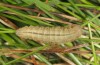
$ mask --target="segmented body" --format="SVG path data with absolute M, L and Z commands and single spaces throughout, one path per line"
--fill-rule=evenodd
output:
M 72 41 L 76 39 L 81 36 L 82 32 L 81 31 L 81 27 L 77 25 L 71 25 L 73 26 L 65 27 L 56 26 L 58 27 L 47 27 L 33 26 L 28 26 L 30 27 L 27 26 L 20 28 L 16 31 L 16 34 L 20 37 L 26 39 L 30 39 L 38 42 L 47 43 L 54 43 L 59 44 L 67 42 Z

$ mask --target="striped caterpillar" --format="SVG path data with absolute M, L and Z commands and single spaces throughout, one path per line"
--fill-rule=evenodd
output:
M 16 33 L 20 38 L 29 39 L 39 42 L 46 43 L 54 43 L 59 44 L 67 42 L 73 41 L 79 37 L 81 36 L 82 32 L 81 31 L 81 27 L 78 25 L 70 25 L 72 26 L 64 27 L 59 27 L 61 26 L 54 27 L 50 27 L 36 26 L 27 26 L 20 28 L 16 31 Z

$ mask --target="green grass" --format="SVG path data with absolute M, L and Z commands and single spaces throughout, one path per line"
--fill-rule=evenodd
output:
M 72 63 L 76 64 L 77 65 L 84 65 L 88 64 L 95 65 L 99 65 L 100 63 L 100 52 L 98 53 L 95 52 L 100 51 L 100 44 L 99 46 L 100 40 L 100 13 L 99 15 L 100 10 L 100 6 L 98 5 L 100 1 L 98 0 L 94 1 L 90 0 L 67 0 L 63 2 L 64 1 L 58 0 L 46 0 L 48 1 L 46 4 L 45 0 L 24 0 L 20 1 L 22 0 L 1 0 L 0 3 L 0 41 L 0 65 L 16 65 L 19 63 L 25 64 L 23 63 L 27 62 L 23 60 L 23 58 L 27 59 L 29 57 L 33 55 L 36 60 L 39 63 L 43 63 L 46 65 L 61 64 L 59 63 L 67 64 L 66 62 L 68 62 L 68 64 Z M 47 53 L 40 53 L 38 52 L 48 47 L 48 45 L 44 46 L 40 45 L 39 42 L 35 42 L 34 40 L 25 40 L 20 38 L 15 34 L 16 32 L 17 31 L 13 28 L 8 25 L 10 25 L 12 26 L 11 24 L 7 23 L 8 21 L 5 23 L 9 24 L 7 25 L 1 22 L 1 20 L 5 21 L 6 20 L 1 18 L 3 17 L 5 18 L 17 26 L 18 28 L 26 26 L 31 26 L 29 25 L 36 26 L 67 26 L 66 24 L 60 23 L 54 21 L 52 22 L 49 20 L 43 20 L 38 18 L 34 18 L 30 16 L 36 16 L 41 12 L 42 12 L 39 17 L 49 18 L 51 19 L 58 20 L 62 20 L 62 22 L 66 22 L 65 21 L 70 23 L 80 25 L 83 33 L 81 37 L 76 40 L 72 42 L 66 42 L 64 46 L 63 44 L 62 47 L 73 47 L 74 45 L 83 44 L 89 44 L 89 46 L 80 48 L 75 50 L 84 51 L 91 51 L 91 53 L 82 54 L 68 53 L 58 53 L 65 58 L 64 59 L 54 53 L 51 54 Z M 15 49 L 24 49 L 22 50 L 36 49 L 29 53 L 15 53 L 13 54 L 21 57 L 19 58 L 8 57 L 5 53 L 12 53 L 9 51 L 5 51 L 1 49 L 6 49 L 4 48 Z M 55 15 L 52 13 L 62 14 L 74 17 L 81 21 L 78 21 L 70 20 L 60 16 Z M 34 12 L 29 9 L 37 10 L 36 11 L 38 12 Z M 21 7 L 29 8 L 26 10 L 25 10 Z M 66 61 L 67 58 L 70 61 Z M 8 4 L 12 6 L 10 6 L 6 5 Z M 13 6 L 17 6 L 18 7 L 13 7 Z M 92 61 L 90 60 L 93 59 Z

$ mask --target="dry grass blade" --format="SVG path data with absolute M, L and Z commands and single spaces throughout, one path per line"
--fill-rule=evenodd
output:
M 82 47 L 86 47 L 84 46 L 79 46 L 81 47 L 76 47 L 68 48 L 64 49 L 66 48 L 57 48 L 50 50 L 52 49 L 46 50 L 42 50 L 38 53 L 63 53 L 61 52 L 66 53 L 66 52 L 69 53 L 75 53 L 79 54 L 84 53 L 91 53 L 91 51 L 74 51 L 74 49 L 81 48 Z M 4 49 L 0 49 L 1 52 L 0 53 L 2 55 L 4 55 L 16 53 L 27 53 L 37 50 L 35 49 L 26 49 L 28 50 L 22 49 L 14 49 L 2 48 Z M 100 51 L 98 50 L 95 52 L 98 54 L 100 54 Z M 68 50 L 67 51 L 67 49 L 68 49 Z M 8 51 L 9 51 L 9 52 L 8 53 Z M 78 53 L 79 52 L 81 53 Z
M 68 53 L 72 53 L 81 54 L 88 54 L 93 52 L 91 51 L 68 51 Z M 96 54 L 100 54 L 100 50 L 96 50 L 95 54 L 96 52 Z
M 31 51 L 29 50 L 18 49 L 14 49 L 2 48 L 4 49 L 0 49 L 0 55 L 7 55 L 15 53 L 25 53 L 32 52 L 32 49 Z
M 0 5 L 12 8 L 23 10 L 35 12 L 44 14 L 43 13 L 43 12 L 36 9 L 32 9 L 23 7 L 22 6 L 18 6 L 7 4 L 0 3 Z
M 82 21 L 74 17 L 68 15 L 56 13 L 51 13 L 58 16 L 59 16 L 72 20 L 80 22 Z
M 4 17 L 0 16 L 0 22 L 5 25 L 9 27 L 14 29 L 18 29 L 18 27 L 13 23 L 11 21 Z
M 31 17 L 39 19 L 44 20 L 50 21 L 57 22 L 65 24 L 67 24 L 71 25 L 73 23 L 66 22 L 68 21 L 57 20 L 49 18 L 43 17 L 31 16 Z

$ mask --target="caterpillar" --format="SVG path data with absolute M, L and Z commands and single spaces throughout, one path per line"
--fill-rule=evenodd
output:
M 67 42 L 73 41 L 79 37 L 81 36 L 82 32 L 81 27 L 78 25 L 73 25 L 66 27 L 54 26 L 56 27 L 51 27 L 37 26 L 27 26 L 20 28 L 17 30 L 16 31 L 16 35 L 17 35 L 21 38 L 26 39 L 30 39 L 38 42 L 47 43 L 54 43 L 59 44 Z

